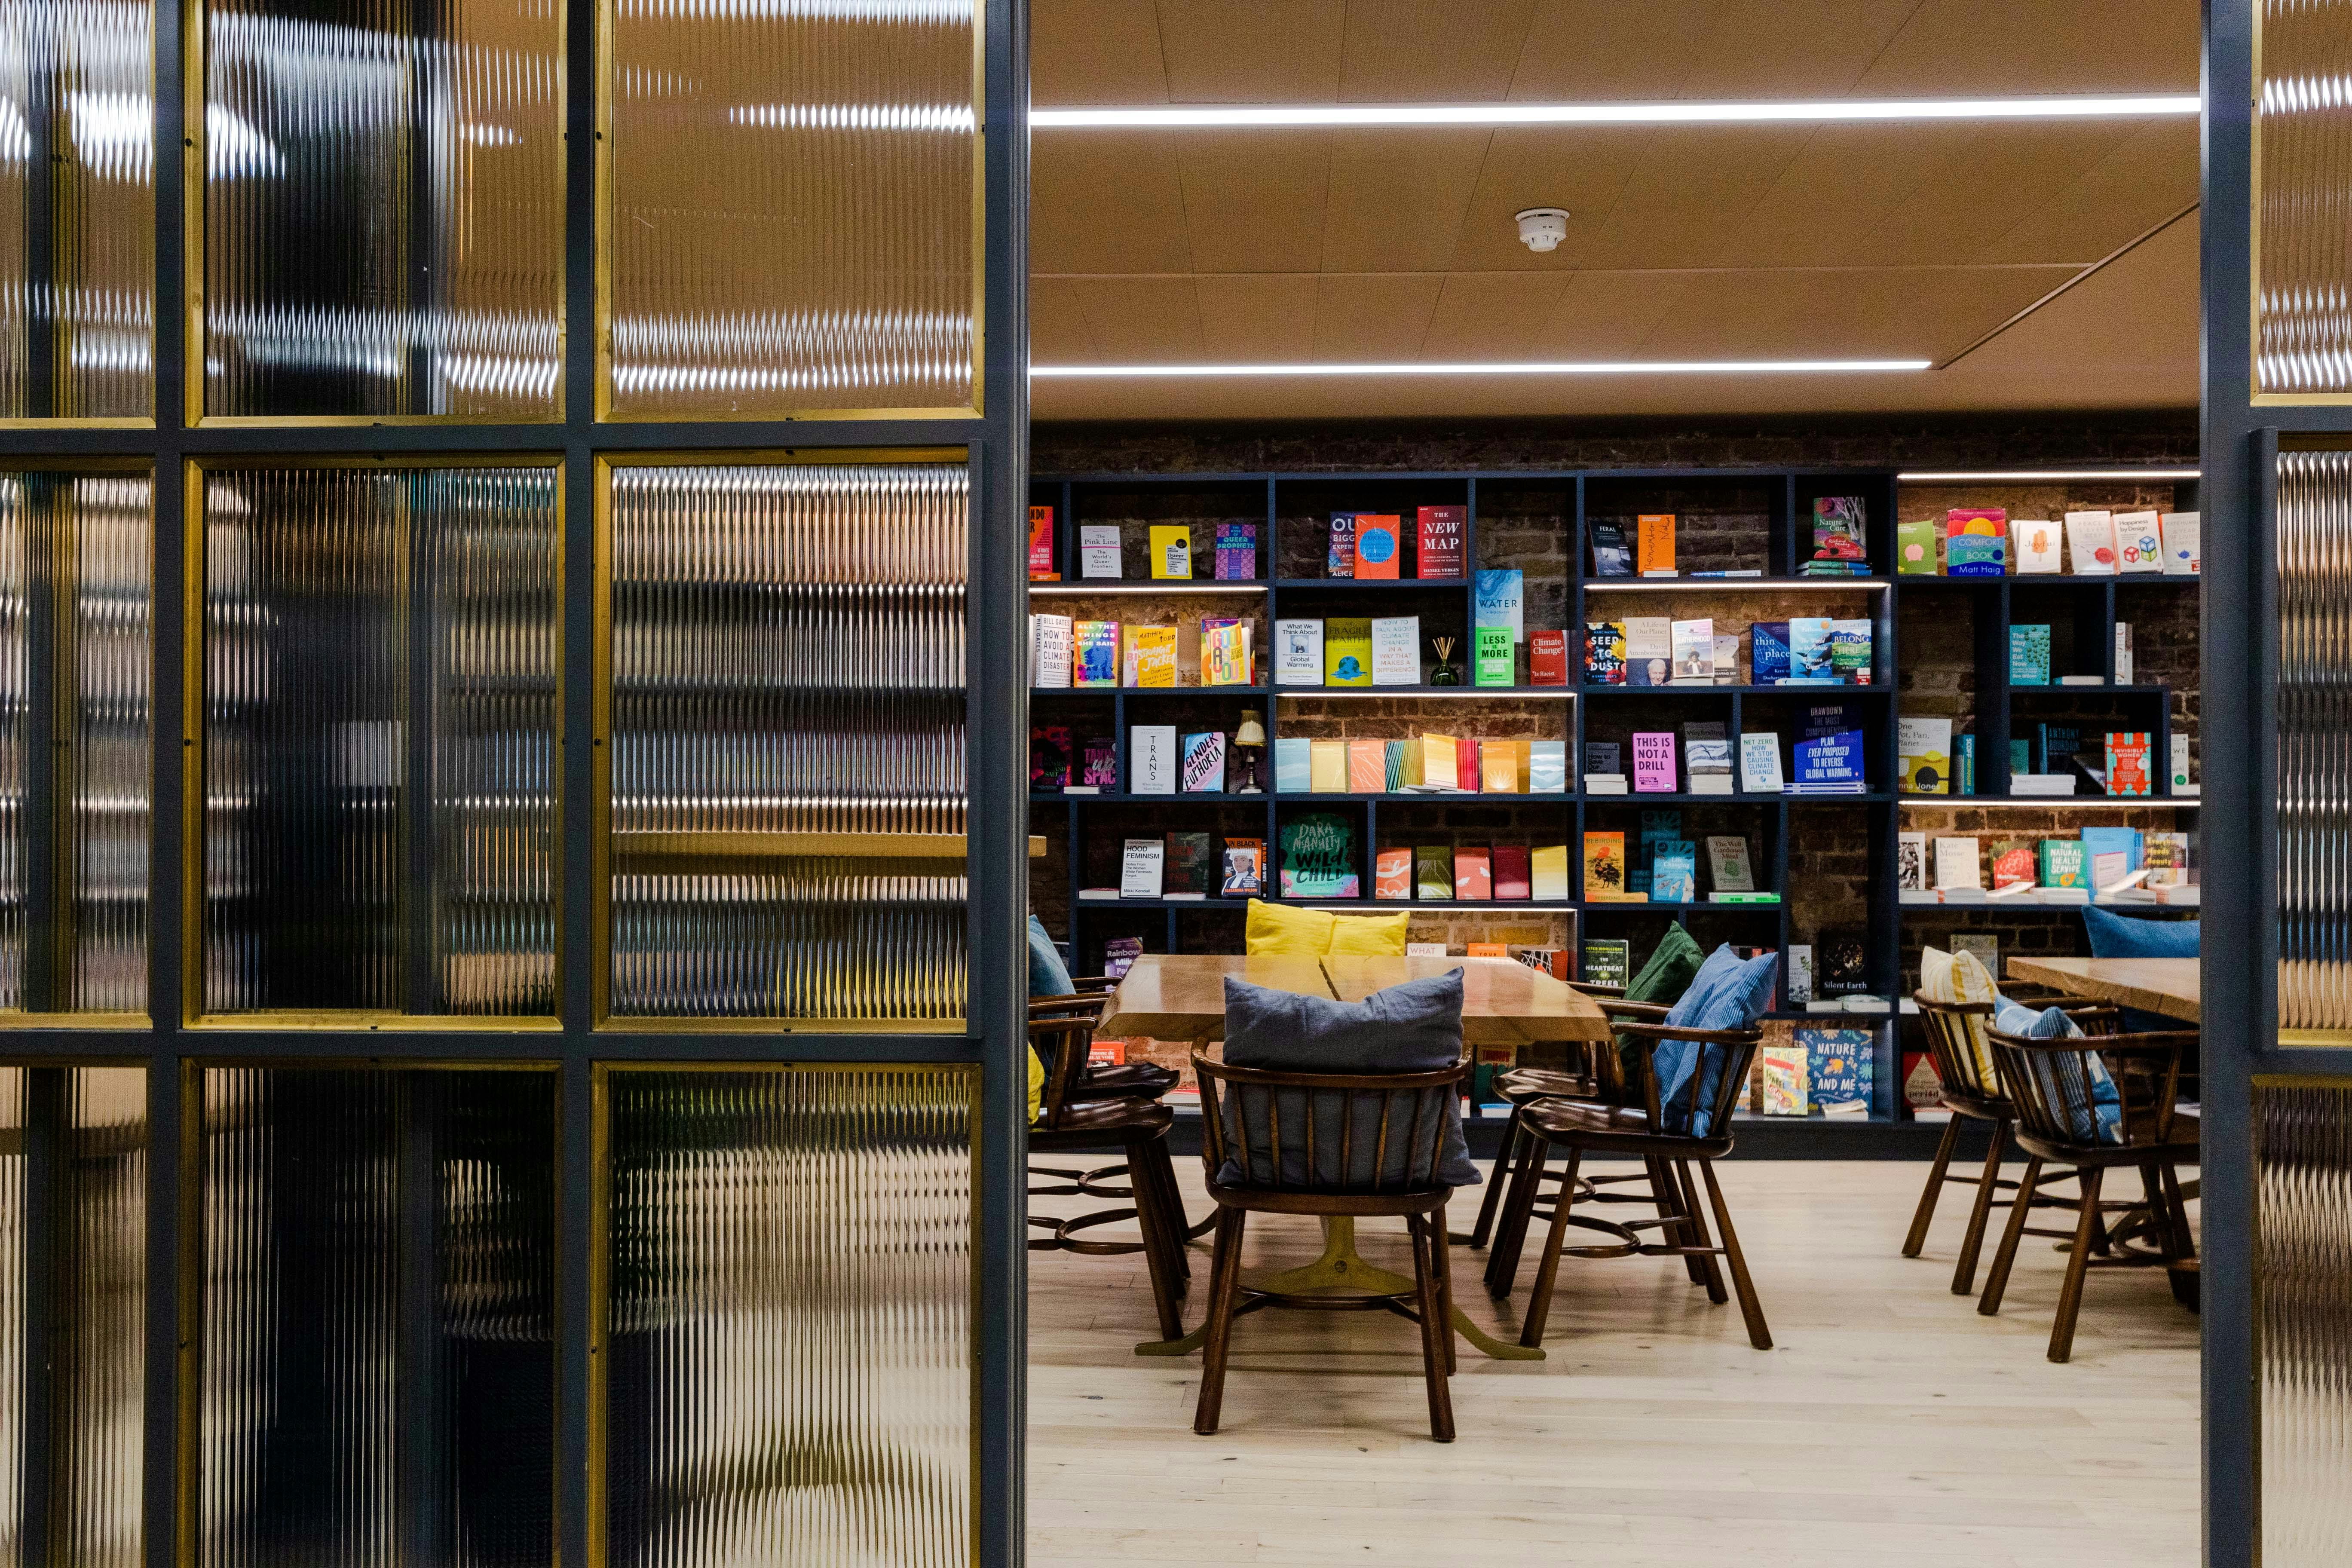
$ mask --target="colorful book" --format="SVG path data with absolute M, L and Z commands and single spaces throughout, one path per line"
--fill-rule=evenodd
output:
M 1823 735 L 1811 735 L 1797 742 L 1794 751 L 1794 776 L 1786 792 L 1794 795 L 1867 794 L 1867 782 L 1864 773 L 1864 744 L 1863 732 L 1857 729 Z
M 1029 526 L 1028 547 L 1028 577 L 1034 582 L 1056 580 L 1054 560 L 1054 529 L 1055 509 L 1051 506 L 1032 505 L 1028 510 Z
M 1391 580 L 1399 578 L 1402 552 L 1401 517 L 1391 514 L 1358 514 L 1356 518 L 1356 557 L 1354 575 L 1359 579 Z
M 1128 674 L 1127 686 L 1136 689 L 1169 689 L 1177 686 L 1177 628 L 1171 626 L 1126 626 L 1124 633 Z
M 1074 624 L 1073 685 L 1081 688 L 1116 688 L 1119 683 L 1120 624 L 1111 621 L 1078 621 Z
M 2052 626 L 2048 624 L 2011 624 L 2009 639 L 2009 679 L 2013 686 L 2045 686 L 2051 683 Z
M 1519 785 L 1522 778 L 1517 744 L 1506 742 L 1486 741 L 1478 746 L 1478 787 L 1481 793 L 1508 795 L 1524 793 Z
M 1632 897 L 1628 885 L 1624 834 L 1621 831 L 1587 831 L 1583 836 L 1583 898 L 1594 901 L 1623 901 Z
M 1092 736 L 1086 741 L 1083 750 L 1083 771 L 1080 784 L 1087 789 L 1097 791 L 1116 791 L 1118 784 L 1116 743 L 1110 736 Z
M 1616 621 L 1588 622 L 1585 631 L 1584 682 L 1594 685 L 1624 685 L 1627 679 L 1627 643 L 1625 624 Z
M 1454 851 L 1454 898 L 1461 900 L 1489 901 L 1493 897 L 1491 857 L 1489 847 L 1483 846 L 1461 846 Z
M 1387 781 L 1386 763 L 1386 742 L 1377 739 L 1352 739 L 1346 742 L 1348 763 L 1348 788 L 1350 793 L 1377 794 L 1384 792 Z
M 1410 789 L 1452 789 L 1457 786 L 1456 738 L 1442 734 L 1425 732 L 1408 739 L 1403 773 L 1405 786 Z
M 1568 788 L 1567 762 L 1567 742 L 1563 740 L 1532 740 L 1522 743 L 1526 749 L 1524 774 L 1526 792 L 1532 794 L 1562 793 Z
M 1116 524 L 1080 525 L 1081 577 L 1090 580 L 1119 580 L 1123 574 L 1121 531 Z
M 1525 572 L 1516 569 L 1480 570 L 1476 574 L 1474 610 L 1474 626 L 1507 626 L 1514 645 L 1525 638 L 1524 616 Z
M 1948 718 L 1904 716 L 1898 720 L 1898 752 L 1905 792 L 1922 795 L 1949 795 L 1952 784 L 1951 748 L 1952 721 Z
M 1538 629 L 1530 634 L 1530 685 L 1559 687 L 1568 684 L 1567 633 L 1563 630 Z
M 1937 525 L 1931 519 L 1898 523 L 1896 532 L 1897 568 L 1899 574 L 1937 575 L 1939 561 Z
M 2054 521 L 2020 520 L 2011 523 L 2011 537 L 2017 547 L 2017 570 L 2020 574 L 2046 574 L 2063 573 L 2063 536 L 2061 524 Z
M 1660 845 L 1652 859 L 1650 897 L 1655 902 L 1689 903 L 1697 901 L 1696 846 L 1687 840 L 1676 839 Z
M 1782 680 L 1820 684 L 1836 684 L 1832 647 L 1832 620 L 1828 617 L 1792 617 L 1789 623 L 1789 674 Z
M 1379 850 L 1375 858 L 1374 898 L 1379 900 L 1408 900 L 1412 895 L 1412 850 L 1409 847 L 1391 847 Z
M 1222 618 L 1203 620 L 1202 633 L 1202 684 L 1205 687 L 1246 686 L 1254 683 L 1252 647 L 1253 626 L 1250 622 Z
M 1360 896 L 1360 879 L 1355 862 L 1355 840 L 1350 818 L 1335 813 L 1309 811 L 1297 814 L 1281 825 L 1279 880 L 1281 897 L 1309 899 L 1353 899 Z
M 1670 731 L 1636 731 L 1632 736 L 1633 786 L 1637 793 L 1675 793 L 1676 786 L 1675 736 Z
M 1067 726 L 1033 725 L 1031 729 L 1030 761 L 1030 788 L 1033 793 L 1056 793 L 1066 789 L 1071 782 L 1071 731 Z
M 1807 1027 L 1794 1031 L 1794 1043 L 1804 1047 L 1811 1103 L 1830 1115 L 1867 1114 L 1874 1096 L 1873 1069 L 1874 1052 L 1874 1033 L 1867 1029 Z
M 1276 643 L 1275 680 L 1277 686 L 1315 686 L 1322 684 L 1325 677 L 1324 656 L 1325 622 L 1319 619 L 1285 619 L 1277 620 L 1275 626 Z
M 1455 746 L 1456 773 L 1454 784 L 1459 791 L 1475 794 L 1479 791 L 1482 773 L 1480 757 L 1489 742 L 1484 742 L 1475 738 L 1465 737 L 1458 740 Z
M 2039 885 L 2047 888 L 2088 888 L 2089 868 L 2084 846 L 2081 840 L 2051 838 L 2040 840 L 2038 859 Z
M 1449 846 L 1419 846 L 1413 851 L 1414 898 L 1421 901 L 1446 901 L 1454 898 L 1453 848 Z
M 2147 796 L 2153 793 L 2150 769 L 2151 736 L 2147 731 L 2109 732 L 2104 737 L 2107 794 L 2120 796 Z
M 1214 563 L 1215 577 L 1220 581 L 1244 581 L 1256 578 L 1256 524 L 1248 522 L 1223 522 L 1217 525 Z
M 1528 847 L 1519 844 L 1496 844 L 1490 848 L 1492 897 L 1496 901 L 1528 902 L 1532 896 L 1530 858 Z
M 1150 529 L 1151 577 L 1162 580 L 1189 580 L 1192 576 L 1191 531 L 1188 525 L 1153 524 Z
M 1865 618 L 1840 618 L 1832 620 L 1830 644 L 1832 676 L 1842 683 L 1864 686 L 1873 684 L 1874 662 L 1873 622 Z
M 2007 514 L 2004 509 L 1950 509 L 1946 515 L 1946 574 L 1953 576 L 2000 576 L 2006 571 Z
M 2158 512 L 2152 510 L 2113 513 L 2119 569 L 2120 574 L 2160 574 L 2164 568 L 2164 552 Z
M 1458 505 L 1421 506 L 1417 510 L 1418 548 L 1415 576 L 1423 579 L 1458 579 L 1464 575 L 1466 509 Z
M 1356 514 L 1334 511 L 1330 516 L 1326 575 L 1330 578 L 1351 579 L 1356 575 Z
M 1371 624 L 1370 617 L 1331 617 L 1326 621 L 1324 634 L 1324 684 L 1333 687 L 1370 687 L 1372 683 L 1371 663 L 1372 656 Z
M 2011 887 L 2031 887 L 2036 885 L 2038 874 L 2037 856 L 2033 842 L 2026 839 L 2003 838 L 1994 840 L 1990 848 L 1991 886 L 1996 890 Z
M 1570 898 L 1568 851 L 1566 844 L 1534 846 L 1530 852 L 1530 881 L 1531 896 L 1535 900 L 1565 901 Z
M 1867 563 L 1865 500 L 1861 497 L 1817 497 L 1813 501 L 1814 561 Z
M 1515 684 L 1516 666 L 1515 648 L 1510 629 L 1503 626 L 1479 626 L 1475 630 L 1475 685 L 1481 688 L 1510 687 Z
M 1383 686 L 1410 686 L 1421 683 L 1419 616 L 1374 618 L 1370 623 L 1372 683 Z
M 1675 514 L 1640 514 L 1636 521 L 1636 564 L 1639 574 L 1644 577 L 1676 575 L 1675 534 Z
M 1769 1039 L 1756 1051 L 1758 1097 L 1755 1108 L 1765 1116 L 1803 1118 L 1809 1114 L 1809 1049 L 1791 1034 L 1787 1039 Z
M 1581 978 L 1588 984 L 1622 988 L 1631 979 L 1630 942 L 1622 939 L 1593 939 L 1582 942 L 1580 952 Z
M 1265 847 L 1264 839 L 1253 837 L 1227 837 L 1224 841 L 1221 897 L 1245 898 L 1257 897 L 1264 891 Z
M 1675 620 L 1670 623 L 1673 669 L 1672 681 L 1675 684 L 1713 684 L 1715 679 L 1715 643 L 1712 619 Z
M 1750 668 L 1752 684 L 1773 686 L 1792 674 L 1790 643 L 1790 623 L 1785 621 L 1750 623 Z
M 1223 793 L 1226 767 L 1226 736 L 1221 731 L 1187 733 L 1182 737 L 1180 784 L 1181 794 Z

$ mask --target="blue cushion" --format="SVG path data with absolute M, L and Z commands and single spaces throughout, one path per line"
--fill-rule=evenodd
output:
M 1038 918 L 1033 914 L 1028 918 L 1029 993 L 1031 996 L 1060 996 L 1073 994 L 1072 978 L 1058 949 Z
M 2076 1139 L 2118 1144 L 2122 1142 L 2120 1094 L 2102 1058 L 2094 1052 L 2084 1058 L 2090 1083 L 2092 1102 L 2086 1117 L 2080 1110 L 2066 1108 L 2070 1131 Z M 2061 1008 L 2053 1005 L 2038 1011 L 1997 994 L 1994 1028 L 2001 1034 L 2032 1038 L 2081 1037 L 2082 1030 Z M 2044 1096 L 2050 1102 L 2064 1106 L 2054 1079 L 2044 1076 Z
M 2094 958 L 2168 957 L 2200 957 L 2200 921 L 2128 918 L 2095 906 L 2085 906 L 2083 912 Z M 2122 1027 L 2127 1032 L 2173 1031 L 2183 1027 L 2183 1022 L 2128 1007 L 2123 1010 Z
M 1462 970 L 1389 987 L 1353 1004 L 1261 987 L 1226 977 L 1224 1062 L 1234 1066 L 1298 1073 L 1385 1074 L 1434 1071 L 1454 1067 L 1462 1058 Z M 1351 1131 L 1343 1138 L 1339 1093 L 1316 1096 L 1315 1152 L 1318 1181 L 1369 1187 L 1376 1177 L 1391 1188 L 1426 1185 L 1432 1177 L 1422 1153 L 1428 1142 L 1410 1137 L 1415 1109 L 1400 1096 L 1357 1095 Z M 1229 1152 L 1217 1180 L 1233 1185 L 1272 1184 L 1273 1120 L 1279 1119 L 1283 1183 L 1301 1185 L 1307 1181 L 1305 1090 L 1275 1090 L 1270 1118 L 1266 1092 L 1225 1088 L 1223 1110 Z M 1459 1123 L 1458 1094 L 1436 1091 L 1423 1098 L 1423 1130 L 1433 1111 L 1444 1120 L 1435 1182 L 1449 1186 L 1476 1185 L 1482 1179 L 1470 1161 Z M 1379 1127 L 1382 1101 L 1393 1100 L 1386 1151 L 1380 1148 Z M 1244 1105 L 1247 1105 L 1248 1170 L 1241 1160 Z M 1347 1145 L 1348 1169 L 1341 1171 L 1343 1142 Z
M 1768 952 L 1742 961 L 1727 943 L 1711 953 L 1664 1023 L 1707 1030 L 1738 1030 L 1755 1026 L 1769 1002 L 1778 954 Z M 1653 1059 L 1659 1088 L 1662 1119 L 1666 1131 L 1699 1137 L 1709 1136 L 1713 1100 L 1718 1090 L 1727 1047 L 1685 1040 L 1668 1040 L 1659 1044 Z M 1696 1110 L 1691 1106 L 1689 1089 L 1694 1074 L 1698 1078 Z

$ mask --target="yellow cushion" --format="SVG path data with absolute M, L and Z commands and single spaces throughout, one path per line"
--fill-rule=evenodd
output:
M 1043 1088 L 1045 1080 L 1045 1066 L 1034 1047 L 1026 1053 L 1028 1066 L 1027 1087 L 1028 1118 L 1033 1125 L 1041 1114 Z
M 1921 990 L 1932 1000 L 1948 1003 L 1987 1003 L 1995 1001 L 1998 994 L 1995 981 L 1975 954 L 1963 951 L 1951 952 L 1926 946 L 1921 954 Z M 1981 1016 L 1971 1016 L 1965 1020 L 1967 1042 L 1984 1084 L 1998 1084 L 1998 1071 L 1987 1034 L 1987 1019 Z
M 1253 900 L 1248 903 L 1245 933 L 1245 954 L 1254 955 L 1322 956 L 1329 948 L 1335 917 L 1328 910 L 1297 909 Z
M 1392 914 L 1335 917 L 1328 952 L 1334 955 L 1403 956 L 1406 948 L 1408 914 L 1402 910 Z

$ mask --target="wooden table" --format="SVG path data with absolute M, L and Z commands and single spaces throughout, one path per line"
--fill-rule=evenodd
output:
M 1134 1035 L 1205 1044 L 1224 1035 L 1223 981 L 1231 976 L 1273 989 L 1350 1002 L 1405 981 L 1464 971 L 1464 1037 L 1470 1045 L 1520 1045 L 1538 1041 L 1603 1041 L 1613 1037 L 1607 1017 L 1591 998 L 1541 973 L 1509 959 L 1354 956 L 1326 957 L 1190 955 L 1139 956 L 1117 989 L 1097 1033 L 1109 1037 Z M 1411 1293 L 1414 1280 L 1371 1265 L 1356 1252 L 1352 1217 L 1325 1218 L 1325 1250 L 1314 1263 L 1276 1274 L 1253 1288 L 1283 1295 L 1373 1296 Z M 1503 1342 L 1484 1332 L 1456 1307 L 1452 1326 L 1474 1345 L 1493 1359 L 1544 1359 L 1544 1351 Z M 1139 1344 L 1139 1355 L 1181 1355 L 1200 1347 L 1206 1326 L 1181 1339 Z
M 2200 1023 L 2200 962 L 2197 958 L 2063 958 L 2011 956 L 2008 961 L 2009 971 L 2021 978 L 2175 1019 Z

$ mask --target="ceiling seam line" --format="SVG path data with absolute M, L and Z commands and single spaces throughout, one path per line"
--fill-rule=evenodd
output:
M 1947 369 L 2152 238 L 2199 210 L 2200 202 L 2192 201 L 2180 210 L 2157 223 L 2005 320 L 1932 368 L 1938 371 Z

